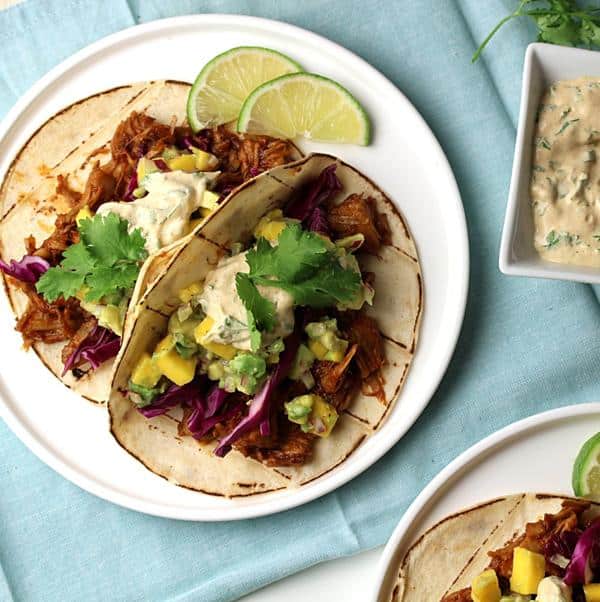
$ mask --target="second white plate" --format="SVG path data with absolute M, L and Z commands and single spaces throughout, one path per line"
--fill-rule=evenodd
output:
M 419 536 L 443 518 L 475 504 L 511 493 L 531 492 L 573 495 L 571 487 L 571 473 L 574 460 L 583 443 L 600 429 L 600 403 L 590 403 L 561 408 L 538 414 L 510 425 L 472 446 L 439 473 L 413 502 L 394 531 L 382 555 L 372 597 L 373 601 L 388 602 L 396 580 L 401 560 Z

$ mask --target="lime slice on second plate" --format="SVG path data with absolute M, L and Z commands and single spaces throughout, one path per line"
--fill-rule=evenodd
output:
M 319 75 L 308 73 L 296 73 L 279 77 L 263 84 L 253 91 L 243 104 L 238 121 L 238 131 L 265 134 L 292 139 L 299 135 L 322 141 L 368 145 L 371 138 L 371 125 L 366 112 L 350 92 L 334 81 Z
M 251 92 L 261 84 L 284 74 L 297 72 L 302 70 L 299 64 L 282 53 L 267 48 L 246 46 L 234 48 L 216 56 L 206 64 L 197 77 L 188 96 L 187 109 L 188 120 L 194 131 L 228 122 L 237 119 L 243 102 Z
M 572 478 L 572 484 L 575 495 L 593 499 L 600 500 L 600 433 L 597 433 L 585 442 L 578 454 L 574 464 Z

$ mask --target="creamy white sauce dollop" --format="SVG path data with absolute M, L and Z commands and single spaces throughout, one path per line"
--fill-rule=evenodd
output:
M 206 277 L 203 290 L 199 298 L 202 307 L 207 316 L 213 319 L 214 323 L 206 336 L 207 341 L 233 345 L 236 349 L 251 350 L 250 334 L 248 329 L 246 308 L 237 293 L 236 284 L 236 273 L 249 273 L 249 269 L 245 252 L 221 260 L 213 271 Z M 276 308 L 276 317 L 277 323 L 273 331 L 263 334 L 263 343 L 267 344 L 280 337 L 285 337 L 293 331 L 294 325 L 293 299 L 290 294 L 280 288 L 257 286 L 261 295 L 273 302 Z
M 172 171 L 170 172 L 155 172 L 147 175 L 141 183 L 147 191 L 148 195 L 131 202 L 108 202 L 100 206 L 97 213 L 103 215 L 114 213 L 127 220 L 132 230 L 140 227 L 145 238 L 147 252 L 153 253 L 185 236 L 189 230 L 191 214 L 201 206 L 204 193 L 219 172 L 199 173 L 190 173 L 182 171 Z

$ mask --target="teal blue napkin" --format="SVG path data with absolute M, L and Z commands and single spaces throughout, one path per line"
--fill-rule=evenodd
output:
M 437 472 L 469 445 L 512 421 L 546 409 L 600 398 L 600 308 L 591 287 L 585 285 L 504 277 L 497 270 L 497 255 L 510 175 L 524 48 L 535 34 L 526 23 L 514 23 L 499 34 L 478 64 L 470 65 L 471 53 L 490 28 L 515 5 L 511 1 L 487 0 L 391 2 L 387 0 L 221 1 L 166 0 L 28 1 L 0 13 L 0 116 L 7 111 L 19 95 L 57 62 L 104 35 L 138 23 L 172 15 L 205 12 L 245 13 L 284 20 L 317 32 L 353 50 L 383 72 L 408 95 L 432 127 L 450 159 L 460 187 L 467 215 L 471 248 L 471 286 L 464 327 L 451 367 L 429 406 L 408 435 L 381 461 L 343 488 L 302 508 L 257 520 L 228 524 L 193 524 L 153 518 L 125 510 L 83 492 L 42 464 L 0 422 L 0 599 L 37 601 L 122 600 L 229 600 L 320 561 L 351 554 L 385 542 L 407 506 Z

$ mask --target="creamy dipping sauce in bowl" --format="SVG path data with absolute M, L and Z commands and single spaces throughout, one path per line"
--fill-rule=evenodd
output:
M 600 78 L 583 77 L 579 79 L 555 82 L 543 97 L 539 107 L 535 134 L 530 191 L 534 228 L 534 246 L 543 259 L 558 263 L 600 267 Z

